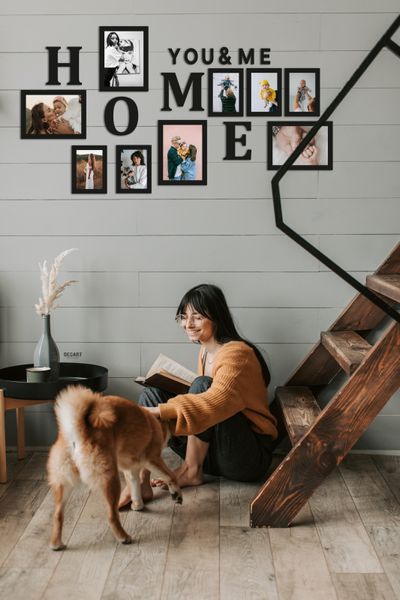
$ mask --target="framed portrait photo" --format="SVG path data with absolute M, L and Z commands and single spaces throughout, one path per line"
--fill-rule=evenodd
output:
M 21 139 L 86 139 L 86 90 L 21 90 Z
M 151 193 L 152 189 L 152 149 L 150 145 L 116 145 L 116 193 Z
M 148 47 L 148 27 L 122 26 L 118 27 L 99 27 L 99 91 L 115 91 L 117 87 L 127 91 L 148 91 L 149 52 Z
M 273 170 L 279 169 L 286 161 L 293 151 L 300 143 L 315 124 L 308 121 L 304 122 L 298 121 L 279 121 L 273 122 L 271 121 L 267 123 L 268 131 L 267 135 L 268 143 L 267 155 L 268 157 L 268 169 Z M 333 170 L 333 164 L 332 152 L 333 146 L 332 135 L 333 127 L 332 122 L 328 122 L 322 125 L 315 135 L 296 160 L 293 165 L 288 168 L 291 170 Z
M 158 121 L 158 185 L 207 185 L 207 121 L 203 120 L 199 121 L 173 120 L 169 121 Z
M 243 69 L 208 69 L 208 116 L 221 116 L 224 118 L 243 116 L 244 112 L 243 103 Z
M 247 69 L 246 96 L 247 116 L 277 117 L 282 115 L 282 73 L 281 69 L 260 69 Z
M 320 69 L 316 68 L 310 69 L 285 69 L 285 116 L 293 116 L 312 117 L 320 116 Z
M 74 146 L 71 147 L 71 189 L 72 193 L 87 194 L 95 194 L 93 193 L 103 194 L 107 193 L 107 146 Z

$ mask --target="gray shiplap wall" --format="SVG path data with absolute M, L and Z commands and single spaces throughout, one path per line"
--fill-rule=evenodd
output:
M 186 289 L 202 280 L 222 285 L 242 333 L 260 344 L 270 359 L 274 386 L 281 383 L 354 294 L 351 289 L 275 229 L 270 187 L 271 172 L 266 171 L 266 119 L 253 117 L 247 145 L 253 149 L 253 161 L 224 162 L 224 128 L 219 118 L 208 118 L 209 186 L 188 188 L 158 187 L 153 179 L 153 195 L 115 196 L 115 144 L 153 144 L 154 174 L 156 165 L 157 119 L 206 117 L 183 108 L 162 113 L 162 71 L 172 70 L 167 47 L 230 47 L 235 67 L 238 47 L 271 47 L 271 67 L 319 67 L 321 71 L 321 109 L 325 108 L 399 12 L 398 0 L 366 1 L 284 0 L 280 3 L 258 0 L 245 3 L 238 0 L 191 2 L 153 0 L 145 3 L 121 0 L 113 7 L 103 0 L 73 0 L 60 6 L 49 0 L 18 1 L 0 6 L 0 67 L 2 87 L 0 103 L 0 366 L 30 361 L 41 326 L 32 306 L 40 292 L 37 262 L 72 246 L 80 249 L 65 262 L 65 276 L 80 279 L 79 285 L 67 291 L 51 325 L 61 352 L 82 351 L 82 361 L 106 364 L 110 370 L 110 390 L 136 399 L 138 391 L 131 379 L 146 370 L 161 351 L 194 368 L 197 349 L 188 344 L 173 322 L 175 306 Z M 291 173 L 282 186 L 286 221 L 361 280 L 383 260 L 400 237 L 399 137 L 400 61 L 385 50 L 334 114 L 334 171 Z M 70 195 L 70 140 L 19 140 L 19 89 L 44 89 L 47 76 L 46 45 L 81 45 L 81 79 L 88 95 L 87 143 L 109 145 L 109 194 L 96 196 Z M 150 91 L 134 96 L 139 108 L 139 126 L 133 135 L 123 138 L 111 136 L 103 125 L 103 110 L 111 95 L 98 92 L 98 26 L 140 24 L 150 27 Z M 358 447 L 379 450 L 399 450 L 400 396 L 394 397 L 364 436 Z M 51 408 L 44 406 L 30 409 L 27 419 L 28 444 L 43 446 L 53 441 L 55 431 Z M 201 65 L 190 67 L 178 59 L 177 72 L 184 82 L 189 72 L 207 70 Z M 116 111 L 117 124 L 124 125 L 125 113 Z M 9 418 L 9 444 L 13 444 L 12 422 Z

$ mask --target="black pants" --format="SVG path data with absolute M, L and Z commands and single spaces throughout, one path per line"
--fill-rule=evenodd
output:
M 242 413 L 238 413 L 232 417 L 211 427 L 205 431 L 195 435 L 203 441 L 209 443 L 209 449 L 203 467 L 204 473 L 222 476 L 232 480 L 243 481 L 257 481 L 266 478 L 268 469 L 271 462 L 273 441 L 271 436 L 259 434 L 253 431 L 247 418 Z M 156 388 L 144 388 L 139 398 L 139 404 L 143 406 L 154 407 L 166 402 L 175 395 Z M 185 459 L 187 440 L 187 436 L 180 436 L 170 438 L 169 447 L 181 457 Z M 196 394 L 206 391 L 213 381 L 210 377 L 202 376 L 195 379 L 188 392 Z
M 110 87 L 110 83 L 113 76 L 117 69 L 117 67 L 105 67 L 104 70 L 104 84 L 103 82 L 104 87 Z

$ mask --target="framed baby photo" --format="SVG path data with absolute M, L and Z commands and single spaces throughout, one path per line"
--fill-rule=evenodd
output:
M 116 193 L 151 193 L 152 189 L 152 149 L 150 145 L 116 145 Z
M 244 112 L 243 101 L 243 69 L 208 69 L 208 116 L 219 116 L 225 118 L 243 116 Z
M 148 91 L 149 52 L 148 47 L 148 26 L 121 26 L 117 27 L 99 27 L 99 91 L 116 91 L 116 87 L 126 91 Z
M 320 69 L 317 68 L 307 69 L 298 68 L 300 69 L 285 69 L 285 116 L 299 116 L 300 113 L 302 117 L 314 117 L 320 115 Z
M 86 90 L 21 90 L 21 139 L 86 139 Z
M 276 170 L 280 168 L 316 123 L 296 121 L 279 121 L 273 122 L 267 122 L 268 132 L 267 136 L 268 142 L 267 154 L 268 160 L 268 169 L 272 170 Z M 304 149 L 300 155 L 289 168 L 295 170 L 333 170 L 333 165 L 332 150 L 333 146 L 332 135 L 333 127 L 332 122 L 328 122 L 322 125 L 315 135 Z
M 158 121 L 158 185 L 176 185 L 180 186 L 191 185 L 207 185 L 207 121 L 203 120 L 188 121 L 182 120 L 171 120 L 169 121 Z
M 282 73 L 281 69 L 247 69 L 246 94 L 246 102 L 247 116 L 277 117 L 282 115 Z
M 87 194 L 103 194 L 107 193 L 107 146 L 71 146 L 71 189 L 72 193 Z

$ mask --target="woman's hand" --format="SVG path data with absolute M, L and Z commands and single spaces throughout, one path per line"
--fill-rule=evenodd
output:
M 52 128 L 54 133 L 57 134 L 74 134 L 74 131 L 67 120 L 61 118 L 59 121 L 54 121 L 52 124 Z
M 156 418 L 160 418 L 160 411 L 159 407 L 142 407 L 146 410 L 152 413 Z

